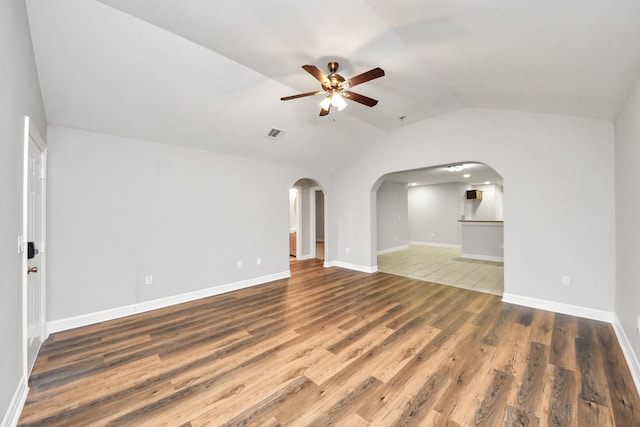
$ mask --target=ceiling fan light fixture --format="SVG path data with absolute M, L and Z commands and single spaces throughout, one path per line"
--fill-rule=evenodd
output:
M 344 109 L 347 105 L 347 104 L 342 95 L 338 92 L 334 92 L 329 95 L 321 101 L 320 106 L 324 111 L 329 111 L 330 107 L 335 107 L 340 111 Z
M 344 109 L 347 105 L 346 101 L 344 99 L 340 93 L 336 92 L 331 96 L 331 105 L 335 107 L 340 111 Z
M 327 96 L 327 97 L 323 99 L 319 105 L 323 110 L 328 111 L 331 105 L 331 96 Z

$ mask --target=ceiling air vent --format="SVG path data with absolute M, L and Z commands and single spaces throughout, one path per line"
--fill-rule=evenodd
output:
M 279 140 L 285 135 L 285 131 L 280 129 L 273 128 L 268 132 L 269 133 L 265 136 L 270 139 Z

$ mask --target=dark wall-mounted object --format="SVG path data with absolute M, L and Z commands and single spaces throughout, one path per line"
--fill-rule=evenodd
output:
M 469 200 L 482 200 L 482 190 L 470 190 L 466 191 L 466 199 Z

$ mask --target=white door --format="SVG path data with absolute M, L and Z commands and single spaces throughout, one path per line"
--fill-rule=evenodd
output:
M 26 294 L 25 298 L 26 320 L 27 374 L 30 373 L 42 343 L 46 337 L 45 314 L 45 220 L 46 146 L 33 127 L 26 125 L 25 130 L 27 142 L 26 159 L 26 231 L 26 241 L 23 255 L 26 259 Z

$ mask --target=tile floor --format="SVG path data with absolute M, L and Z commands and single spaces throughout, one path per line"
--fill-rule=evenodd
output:
M 377 256 L 378 271 L 471 290 L 496 295 L 502 295 L 504 291 L 504 264 L 500 262 L 473 260 L 460 258 L 461 252 L 460 248 L 445 248 L 414 245 L 410 245 L 408 249 L 402 250 L 380 255 Z

